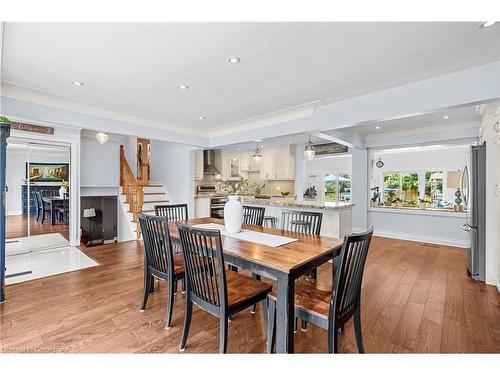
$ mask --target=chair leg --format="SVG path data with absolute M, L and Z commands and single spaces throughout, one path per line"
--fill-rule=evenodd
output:
M 174 290 L 174 295 L 176 295 L 178 290 L 178 281 L 175 281 L 174 283 L 173 292 Z
M 269 354 L 273 353 L 274 347 L 275 334 L 276 307 L 276 302 L 273 300 L 268 298 L 268 307 L 267 330 L 267 353 Z
M 227 353 L 227 343 L 228 323 L 228 317 L 224 315 L 224 316 L 221 317 L 220 322 L 220 346 L 219 351 L 222 355 L 223 354 Z
M 177 283 L 173 281 L 169 280 L 167 282 L 168 286 L 167 297 L 167 308 L 166 315 L 165 328 L 168 329 L 170 328 L 171 324 L 173 309 L 174 293 L 174 289 L 177 285 Z
M 155 279 L 153 275 L 150 275 L 150 287 L 149 289 L 150 293 L 154 292 L 155 288 Z
M 185 276 L 182 280 L 182 293 L 184 294 L 186 291 L 186 278 Z
M 186 299 L 185 312 L 183 330 L 181 338 L 180 347 L 180 351 L 184 351 L 186 346 L 188 336 L 191 322 L 193 304 L 189 296 Z
M 354 318 L 354 324 L 356 340 L 359 353 L 365 353 L 364 345 L 362 335 L 360 306 L 358 302 L 358 305 L 355 311 Z
M 145 309 L 147 304 L 148 298 L 150 291 L 150 275 L 146 272 L 145 271 L 144 280 L 144 293 L 142 305 L 141 305 L 140 310 L 142 313 Z
M 308 331 L 307 330 L 307 321 L 303 320 L 301 320 L 301 330 L 304 332 Z
M 294 323 L 294 333 L 298 332 L 297 331 L 298 322 L 298 318 L 296 317 L 295 316 Z
M 330 324 L 328 330 L 328 352 L 331 353 L 338 353 L 338 338 L 339 336 L 338 331 L 333 328 L 333 324 Z

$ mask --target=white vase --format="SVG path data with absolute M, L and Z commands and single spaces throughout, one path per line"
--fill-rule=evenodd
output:
M 62 200 L 63 199 L 66 197 L 64 196 L 66 193 L 66 188 L 62 186 L 61 186 L 59 190 L 59 196 Z
M 240 196 L 229 196 L 227 201 L 224 207 L 224 219 L 225 229 L 228 234 L 232 234 L 240 232 L 243 220 L 243 207 Z

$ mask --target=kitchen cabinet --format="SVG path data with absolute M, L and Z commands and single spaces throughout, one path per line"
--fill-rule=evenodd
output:
M 210 217 L 210 197 L 205 197 L 199 196 L 195 198 L 195 218 L 208 217 Z
M 253 151 L 247 151 L 245 152 L 241 152 L 240 155 L 240 171 L 243 172 L 258 172 L 260 169 L 260 162 L 255 161 L 253 158 Z
M 221 176 L 223 180 L 238 180 L 240 177 L 240 152 L 224 152 L 224 150 L 221 154 L 222 159 L 221 168 Z
M 203 179 L 204 173 L 204 165 L 203 150 L 196 150 L 195 153 L 195 173 L 194 177 L 195 181 L 199 181 Z
M 262 179 L 273 180 L 295 180 L 295 145 L 286 145 L 288 146 L 265 149 L 262 152 L 262 157 L 260 169 L 260 176 Z

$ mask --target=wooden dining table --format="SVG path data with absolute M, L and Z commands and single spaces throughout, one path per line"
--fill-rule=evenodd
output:
M 343 241 L 340 239 L 315 235 L 310 235 L 277 229 L 250 225 L 243 225 L 243 229 L 294 238 L 298 240 L 281 246 L 273 247 L 254 242 L 244 241 L 228 235 L 221 235 L 225 262 L 249 270 L 254 273 L 276 280 L 277 288 L 276 335 L 276 353 L 294 353 L 294 314 L 295 280 L 301 276 L 309 273 L 315 268 L 327 262 L 339 254 Z M 180 222 L 190 225 L 205 224 L 213 223 L 222 225 L 224 220 L 212 218 L 198 218 Z M 170 237 L 174 240 L 179 240 L 179 233 L 175 222 L 169 224 Z
M 56 224 L 56 208 L 64 205 L 65 199 L 58 196 L 45 196 L 47 197 L 42 197 L 43 202 L 48 203 L 50 207 L 51 219 L 51 224 L 54 225 Z

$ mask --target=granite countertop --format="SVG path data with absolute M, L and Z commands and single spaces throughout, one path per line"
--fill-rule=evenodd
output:
M 249 198 L 243 197 L 243 204 L 267 205 L 272 206 L 290 207 L 305 208 L 316 209 L 335 210 L 351 208 L 353 205 L 352 203 L 336 202 L 314 201 L 296 200 L 292 198 L 284 199 L 261 199 Z

